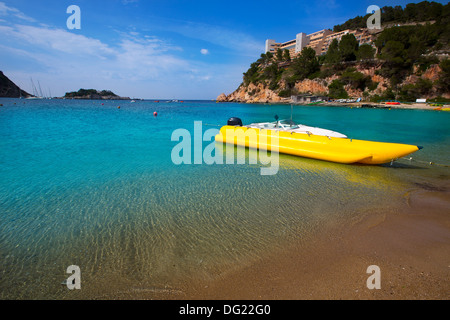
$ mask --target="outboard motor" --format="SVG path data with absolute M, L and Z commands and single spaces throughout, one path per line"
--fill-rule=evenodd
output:
M 227 125 L 232 126 L 241 126 L 243 125 L 241 119 L 236 117 L 233 117 L 228 120 Z

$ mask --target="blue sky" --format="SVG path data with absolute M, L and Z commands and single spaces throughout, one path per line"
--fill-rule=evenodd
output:
M 237 88 L 242 80 L 242 75 L 264 50 L 264 41 L 269 38 L 282 42 L 293 39 L 298 32 L 310 33 L 339 24 L 358 15 L 365 15 L 368 6 L 374 4 L 380 7 L 400 5 L 418 1 L 360 1 L 354 0 L 296 1 L 272 1 L 162 0 L 110 0 L 106 1 L 86 0 L 0 0 L 0 69 L 13 81 L 28 92 L 32 92 L 30 79 L 40 84 L 44 92 L 50 92 L 54 96 L 61 96 L 70 91 L 76 91 L 81 88 L 108 89 L 122 96 L 151 99 L 214 99 L 222 92 L 229 94 Z M 81 30 L 68 30 L 66 23 L 70 15 L 66 11 L 71 4 L 81 8 Z M 449 1 L 436 1 L 444 4 Z

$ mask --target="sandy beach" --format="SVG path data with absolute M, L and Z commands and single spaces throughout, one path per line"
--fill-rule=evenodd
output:
M 346 229 L 330 229 L 330 233 L 324 234 L 305 244 L 294 243 L 286 246 L 285 250 L 275 253 L 245 267 L 219 276 L 213 280 L 205 280 L 194 284 L 186 283 L 176 288 L 138 288 L 113 296 L 114 299 L 188 300 L 437 300 L 446 300 L 450 298 L 450 185 L 446 180 L 439 186 L 422 185 L 405 196 L 404 206 L 399 211 L 387 212 L 374 211 L 368 214 L 358 222 Z M 380 268 L 381 288 L 369 290 L 367 286 L 367 279 L 372 275 L 367 272 L 367 268 L 373 264 Z
M 173 288 L 129 291 L 113 298 L 118 299 L 192 300 L 441 300 L 450 299 L 450 184 L 444 181 L 440 187 L 422 186 L 405 196 L 404 208 L 397 212 L 372 212 L 346 230 L 333 230 L 333 233 L 325 234 L 306 244 L 298 244 L 294 243 L 283 251 L 277 252 L 239 270 L 234 270 L 215 279 Z M 367 279 L 372 275 L 367 272 L 367 268 L 373 264 L 380 268 L 381 289 L 367 289 Z
M 383 103 L 363 102 L 354 102 L 352 103 L 348 102 L 326 101 L 322 101 L 314 103 L 293 103 L 291 99 L 285 99 L 281 101 L 275 101 L 263 103 L 257 102 L 245 102 L 252 104 L 285 104 L 301 106 L 340 106 L 344 107 L 365 108 L 372 108 L 395 109 L 410 109 L 421 110 L 440 111 L 439 108 L 448 108 L 450 104 L 446 104 L 438 106 L 431 105 L 427 103 L 401 103 L 397 105 L 387 105 Z
M 379 104 L 375 104 L 379 107 L 383 107 L 386 108 L 386 107 L 390 108 L 405 109 L 413 109 L 432 110 L 433 110 L 439 107 L 436 106 L 432 106 L 424 103 L 412 103 L 408 104 L 404 103 L 400 103 L 399 105 L 391 105 Z
M 428 110 L 435 111 L 434 109 L 438 108 L 437 106 L 433 106 L 425 103 L 401 103 L 398 105 L 387 105 L 380 103 L 375 103 L 367 102 L 369 103 L 362 102 L 356 103 L 346 103 L 326 102 L 322 102 L 322 103 L 318 105 L 326 106 L 333 106 L 340 105 L 338 106 L 357 107 L 357 108 L 364 107 L 380 108 L 403 109 L 413 109 Z M 442 107 L 448 107 L 446 105 Z
M 285 300 L 300 299 L 426 299 L 450 299 L 450 190 L 448 186 L 438 191 L 418 190 L 410 195 L 406 206 L 409 210 L 393 213 L 374 212 L 355 225 L 339 234 L 325 235 L 306 246 L 295 245 L 244 269 L 226 276 L 212 283 L 204 284 L 204 288 L 197 288 L 182 298 L 193 299 L 281 299 Z M 370 274 L 366 273 L 369 265 L 378 265 L 381 271 L 381 289 L 368 290 L 366 283 Z
M 418 190 L 409 195 L 405 211 L 393 213 L 374 212 L 355 225 L 339 234 L 331 234 L 323 236 L 307 246 L 295 246 L 239 271 L 196 291 L 187 298 L 200 299 L 281 299 L 285 300 L 298 299 L 450 299 L 450 191 L 448 185 L 437 190 Z M 378 265 L 381 271 L 381 290 L 369 290 L 365 284 L 369 276 L 366 272 L 369 265 Z

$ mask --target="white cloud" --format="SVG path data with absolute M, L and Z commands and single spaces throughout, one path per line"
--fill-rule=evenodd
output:
M 168 73 L 189 70 L 189 63 L 182 59 L 178 58 L 166 51 L 170 50 L 158 40 L 152 39 L 122 39 L 119 45 L 115 59 L 117 63 L 117 67 L 123 70 L 127 74 L 135 79 L 141 79 L 156 78 Z
M 157 82 L 159 87 L 165 86 L 173 88 L 175 82 L 180 82 L 190 77 L 193 69 L 190 61 L 177 57 L 174 53 L 180 52 L 181 48 L 172 46 L 155 37 L 138 37 L 137 33 L 121 34 L 119 41 L 113 44 L 107 44 L 99 40 L 70 32 L 64 29 L 20 25 L 0 26 L 0 33 L 5 36 L 5 42 L 0 38 L 0 47 L 10 58 L 30 61 L 35 65 L 34 69 L 47 70 L 46 73 L 38 73 L 31 69 L 28 77 L 22 79 L 24 72 L 17 71 L 13 73 L 26 84 L 30 76 L 43 82 L 55 82 L 61 89 L 52 89 L 53 94 L 62 95 L 66 92 L 76 90 L 81 87 L 90 87 L 100 89 L 115 89 L 118 94 L 129 96 L 134 82 L 142 90 L 151 94 L 148 89 L 143 89 L 144 84 Z M 140 96 L 136 91 L 135 96 Z
M 229 49 L 241 55 L 255 57 L 259 56 L 264 50 L 264 43 L 255 39 L 251 36 L 245 33 L 217 26 L 206 24 L 187 21 L 170 21 L 171 23 L 164 25 L 165 29 L 182 35 L 189 38 L 198 39 Z
M 30 92 L 29 78 L 38 79 L 43 86 L 50 89 L 53 95 L 61 96 L 66 92 L 82 88 L 109 89 L 120 95 L 144 98 L 214 98 L 223 91 L 228 92 L 236 87 L 241 80 L 242 69 L 246 66 L 207 63 L 190 60 L 181 54 L 183 49 L 165 40 L 140 30 L 133 29 L 128 32 L 114 30 L 113 36 L 108 36 L 108 42 L 103 40 L 36 22 L 31 18 L 27 19 L 18 9 L 10 8 L 0 1 L 0 17 L 11 14 L 22 20 L 6 21 L 0 25 L 0 49 L 3 54 L 4 71 Z M 186 23 L 175 32 L 189 37 L 199 39 L 223 46 L 243 55 L 251 55 L 259 44 L 246 35 L 219 28 L 198 24 Z M 200 54 L 209 54 L 209 50 L 203 48 Z M 24 19 L 31 24 L 26 25 Z
M 201 76 L 197 78 L 198 80 L 207 81 L 211 79 L 211 76 L 209 75 L 204 75 L 206 76 Z
M 0 32 L 5 35 L 10 39 L 15 39 L 22 45 L 32 45 L 35 49 L 40 48 L 39 53 L 32 53 L 39 57 L 43 55 L 48 55 L 50 60 L 60 57 L 66 61 L 74 63 L 82 57 L 84 64 L 90 62 L 94 65 L 101 61 L 110 62 L 112 70 L 128 70 L 135 76 L 140 74 L 149 73 L 150 78 L 159 75 L 160 71 L 167 71 L 173 69 L 187 68 L 187 62 L 168 53 L 168 51 L 179 51 L 179 48 L 167 45 L 161 40 L 153 37 L 149 38 L 138 38 L 135 33 L 127 35 L 123 34 L 120 41 L 114 47 L 96 39 L 73 33 L 63 29 L 54 29 L 46 27 L 40 27 L 21 25 L 14 25 L 12 26 L 0 26 Z
M 17 9 L 16 8 L 8 7 L 4 2 L 0 2 L 0 16 L 14 16 L 17 18 L 30 22 L 35 22 L 35 19 L 32 18 L 26 15 Z
M 38 27 L 23 25 L 15 25 L 12 27 L 4 27 L 4 34 L 33 45 L 36 45 L 43 49 L 54 50 L 74 55 L 91 55 L 103 58 L 108 55 L 114 54 L 114 50 L 99 40 L 76 34 L 63 29 L 53 29 L 46 27 Z

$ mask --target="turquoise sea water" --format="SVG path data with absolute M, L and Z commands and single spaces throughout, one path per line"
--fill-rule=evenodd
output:
M 204 131 L 224 125 L 231 116 L 240 117 L 244 123 L 271 121 L 276 113 L 282 119 L 291 117 L 291 105 L 273 105 L 217 104 L 207 101 L 187 101 L 183 103 L 111 101 L 92 101 L 0 99 L 0 183 L 0 299 L 108 298 L 131 289 L 178 290 L 191 283 L 215 278 L 246 265 L 293 242 L 307 242 L 330 226 L 345 228 L 373 210 L 389 210 L 402 202 L 404 193 L 419 186 L 433 187 L 450 178 L 450 113 L 424 110 L 394 110 L 293 106 L 292 117 L 299 123 L 326 128 L 345 133 L 351 138 L 422 145 L 424 149 L 390 166 L 345 165 L 281 155 L 278 174 L 271 176 L 261 176 L 261 165 L 213 164 L 174 165 L 171 158 L 172 149 L 179 143 L 170 138 L 175 129 L 187 129 L 194 139 L 194 121 L 202 121 Z M 82 290 L 71 291 L 62 283 L 70 276 L 65 271 L 72 264 L 81 268 Z

